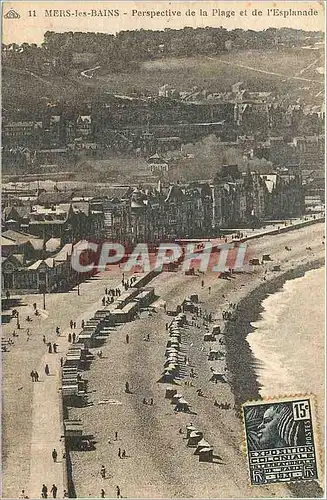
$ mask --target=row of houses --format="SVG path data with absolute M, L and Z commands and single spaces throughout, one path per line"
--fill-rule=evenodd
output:
M 3 208 L 2 235 L 2 290 L 12 290 L 29 293 L 44 290 L 51 292 L 66 290 L 78 283 L 80 278 L 71 268 L 70 261 L 73 245 L 81 240 L 108 240 L 129 245 L 144 242 L 155 245 L 160 242 L 181 239 L 214 237 L 220 234 L 221 229 L 231 228 L 254 227 L 266 219 L 281 219 L 297 217 L 305 213 L 304 194 L 300 172 L 297 166 L 292 166 L 266 176 L 255 172 L 240 172 L 237 165 L 224 165 L 212 181 L 185 184 L 177 183 L 164 186 L 159 182 L 156 188 L 126 187 L 114 188 L 100 196 L 79 200 L 68 192 L 41 193 L 32 204 L 17 206 L 10 205 Z
M 138 188 L 125 190 L 121 187 L 106 197 L 93 198 L 90 202 L 91 213 L 103 214 L 103 234 L 105 238 L 125 243 L 170 241 L 176 238 L 200 238 L 219 234 L 220 229 L 255 226 L 265 219 L 280 219 L 300 216 L 304 211 L 304 195 L 300 173 L 297 166 L 290 167 L 268 175 L 263 175 L 249 171 L 245 173 L 240 172 L 237 165 L 225 165 L 212 181 L 204 182 L 195 182 L 185 185 L 179 183 L 162 186 L 160 180 L 157 188 L 142 189 Z

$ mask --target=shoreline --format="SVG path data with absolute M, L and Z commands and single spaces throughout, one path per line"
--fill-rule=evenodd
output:
M 247 291 L 246 295 L 239 301 L 234 321 L 227 323 L 225 328 L 226 340 L 226 360 L 228 371 L 231 374 L 230 383 L 231 390 L 234 396 L 237 417 L 241 418 L 241 408 L 242 404 L 248 401 L 265 399 L 259 394 L 260 386 L 255 369 L 257 362 L 246 339 L 249 333 L 253 332 L 256 329 L 251 324 L 259 319 L 264 310 L 262 303 L 267 297 L 280 291 L 286 282 L 302 277 L 309 271 L 315 269 L 319 269 L 325 265 L 325 258 L 318 258 L 299 265 L 294 268 L 288 269 L 282 274 L 262 283 L 255 285 L 253 289 Z M 322 497 L 324 493 L 318 482 L 295 482 L 286 484 L 292 494 L 297 497 Z M 319 452 L 320 445 L 317 445 L 317 456 Z

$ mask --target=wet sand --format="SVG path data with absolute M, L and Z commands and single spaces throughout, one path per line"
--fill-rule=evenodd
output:
M 260 308 L 260 304 L 265 295 L 278 289 L 286 279 L 290 279 L 310 268 L 321 265 L 324 256 L 323 235 L 323 223 L 275 236 L 266 236 L 250 243 L 253 258 L 269 252 L 274 262 L 255 267 L 252 273 L 235 275 L 232 280 L 221 280 L 215 275 L 185 276 L 183 272 L 163 273 L 152 281 L 158 299 L 157 312 L 148 317 L 145 313 L 138 319 L 112 331 L 102 346 L 103 359 L 96 358 L 84 376 L 89 382 L 89 399 L 92 406 L 70 409 L 69 418 L 82 418 L 84 432 L 95 435 L 96 449 L 88 452 L 72 452 L 73 478 L 78 497 L 99 497 L 101 488 L 105 490 L 107 498 L 116 496 L 116 485 L 120 486 L 123 497 L 153 498 L 182 497 L 201 498 L 292 497 L 321 496 L 322 492 L 315 483 L 296 485 L 249 486 L 246 457 L 242 449 L 243 433 L 238 408 L 243 401 L 259 397 L 256 376 L 251 367 L 250 349 L 244 340 L 250 322 Z M 215 321 L 223 326 L 221 315 L 230 302 L 240 303 L 242 313 L 227 337 L 227 384 L 209 382 L 211 364 L 207 359 L 208 346 L 203 342 L 204 324 L 199 321 L 200 328 L 190 326 L 184 330 L 182 340 L 182 353 L 190 358 L 190 365 L 184 367 L 178 389 L 190 403 L 193 414 L 174 413 L 169 401 L 164 398 L 165 385 L 157 383 L 162 372 L 167 334 L 164 324 L 172 319 L 165 314 L 162 304 L 166 301 L 168 309 L 173 308 L 192 293 L 199 293 L 200 307 L 213 314 Z M 204 437 L 214 448 L 214 452 L 218 457 L 216 463 L 200 463 L 179 432 L 190 421 L 204 433 Z M 185 380 L 189 380 L 190 367 L 198 374 L 193 387 L 185 386 Z M 214 400 L 229 403 L 234 410 L 220 410 L 213 405 Z M 102 479 L 99 473 L 101 465 L 107 466 L 108 478 Z M 127 459 L 118 458 L 118 449 L 126 449 Z M 155 400 L 153 406 L 142 404 L 143 398 Z M 281 272 L 271 271 L 272 264 L 281 264 Z M 124 389 L 126 380 L 130 385 L 132 394 L 125 394 Z M 196 395 L 196 388 L 201 388 L 206 396 L 201 398 Z M 143 336 L 150 333 L 150 342 L 144 342 Z M 131 342 L 126 344 L 125 337 L 128 332 Z M 313 252 L 305 251 L 309 244 Z M 285 246 L 292 247 L 291 251 L 286 251 Z M 113 440 L 117 430 L 118 441 Z M 201 287 L 202 278 L 206 285 Z M 107 402 L 114 399 L 115 404 Z

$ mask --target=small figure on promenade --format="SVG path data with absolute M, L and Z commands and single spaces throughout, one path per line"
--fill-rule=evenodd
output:
M 151 398 L 150 401 L 150 405 L 153 405 L 153 398 Z
M 50 341 L 47 345 L 48 347 L 48 353 L 52 353 L 52 345 Z
M 47 363 L 45 366 L 45 374 L 48 376 L 50 373 L 49 367 Z
M 57 344 L 55 343 L 53 343 L 53 352 L 56 353 L 57 353 Z
M 117 442 L 118 438 L 118 433 L 116 430 L 115 435 L 115 439 Z
M 118 451 L 118 457 L 121 458 L 121 448 L 119 448 Z
M 103 489 L 101 489 L 100 496 L 101 498 L 105 498 L 105 490 Z
M 39 380 L 39 376 L 37 371 L 35 371 L 34 374 L 35 382 L 38 382 Z
M 54 448 L 52 452 L 52 458 L 55 463 L 57 460 L 58 454 L 55 448 Z
M 129 344 L 129 336 L 130 335 L 126 334 L 126 344 Z
M 53 498 L 56 498 L 57 497 L 57 493 L 58 489 L 55 484 L 53 484 L 51 489 L 50 491 L 52 494 Z
M 70 332 L 68 335 L 68 342 L 71 343 L 72 341 L 72 336 Z
M 168 330 L 168 324 L 167 322 L 165 326 L 166 330 Z
M 56 333 L 59 337 L 60 333 L 60 329 L 58 325 L 56 328 Z
M 44 483 L 42 487 L 41 494 L 42 498 L 47 498 L 48 494 L 48 489 L 46 485 Z
M 201 282 L 201 286 L 203 289 L 204 285 L 204 280 L 202 280 Z
M 46 342 L 46 338 L 44 334 L 43 336 L 43 342 L 45 345 Z
M 102 299 L 102 305 L 105 306 L 106 304 L 106 299 L 104 296 Z
M 76 329 L 76 322 L 73 322 L 73 328 Z
M 104 465 L 102 465 L 100 471 L 101 477 L 104 479 L 106 476 L 106 469 Z
M 76 339 L 76 334 L 77 333 L 73 332 L 72 337 L 72 342 L 75 343 Z
M 150 335 L 148 332 L 147 337 L 147 341 L 150 341 Z
M 37 304 L 35 303 L 33 303 L 33 309 L 36 310 L 37 308 Z
M 83 329 L 85 325 L 85 321 L 83 319 L 81 322 L 81 328 Z
M 105 288 L 105 295 L 109 294 L 108 293 L 108 288 Z
M 130 393 L 130 389 L 129 384 L 127 381 L 125 384 L 125 391 L 126 393 Z
M 39 316 L 39 313 L 37 309 L 36 308 L 35 313 L 34 311 L 35 316 Z
M 70 320 L 70 328 L 73 329 L 73 320 Z
M 122 458 L 126 458 L 126 452 L 125 448 L 122 452 L 121 457 Z
M 208 288 L 209 294 L 210 296 L 211 291 L 211 287 L 210 286 Z
M 116 490 L 117 498 L 122 498 L 121 495 L 121 491 L 119 486 L 116 486 Z
M 31 371 L 30 375 L 32 380 L 33 383 L 35 380 L 35 375 L 34 371 Z

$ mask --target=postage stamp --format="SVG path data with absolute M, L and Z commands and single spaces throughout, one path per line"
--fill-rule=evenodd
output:
M 305 481 L 318 479 L 317 455 L 314 442 L 313 415 L 314 406 L 309 396 L 297 399 L 264 401 L 247 403 L 243 405 L 243 416 L 245 431 L 251 485 L 257 485 L 280 482 Z

